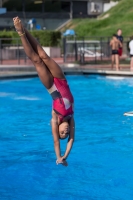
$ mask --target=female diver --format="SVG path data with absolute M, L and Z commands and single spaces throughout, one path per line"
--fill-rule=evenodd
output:
M 13 21 L 15 28 L 19 35 L 25 52 L 34 65 L 41 81 L 48 91 L 51 96 L 53 100 L 52 117 L 51 121 L 52 131 L 54 143 L 54 147 L 57 159 L 56 162 L 58 164 L 60 163 L 66 166 L 67 166 L 67 164 L 66 160 L 71 150 L 74 140 L 74 132 L 75 126 L 73 114 L 74 114 L 73 110 L 73 106 L 74 100 L 64 75 L 61 69 L 55 61 L 49 57 L 38 42 L 26 29 L 21 22 L 22 21 L 18 18 L 20 17 L 14 17 Z M 61 156 L 60 145 L 60 139 L 64 139 L 67 138 L 68 136 L 68 141 L 67 143 L 65 152 L 63 156 Z

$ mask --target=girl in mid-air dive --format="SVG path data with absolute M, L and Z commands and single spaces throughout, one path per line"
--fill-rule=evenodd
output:
M 55 61 L 49 57 L 35 38 L 25 29 L 20 20 L 19 17 L 14 17 L 13 20 L 15 28 L 19 35 L 26 54 L 35 66 L 36 70 L 41 81 L 48 91 L 51 96 L 53 100 L 52 118 L 51 121 L 52 130 L 54 142 L 54 146 L 57 159 L 56 162 L 57 164 L 60 163 L 64 165 L 68 165 L 67 164 L 66 160 L 69 154 L 73 144 L 74 140 L 74 132 L 75 126 L 73 114 L 73 106 L 74 100 L 64 75 L 61 69 Z M 67 143 L 66 150 L 63 156 L 61 156 L 60 147 L 60 143 L 59 139 L 63 139 L 67 138 L 68 136 L 68 141 Z

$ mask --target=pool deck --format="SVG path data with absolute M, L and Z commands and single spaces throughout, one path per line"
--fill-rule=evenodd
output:
M 120 69 L 119 71 L 113 70 L 111 69 L 111 65 L 103 65 L 93 64 L 85 65 L 71 64 L 73 63 L 67 64 L 59 61 L 55 59 L 55 60 L 60 66 L 65 74 L 87 74 L 110 76 L 120 76 L 129 77 L 133 77 L 133 71 L 130 71 L 129 66 L 130 65 L 120 65 Z M 22 63 L 24 64 L 19 65 L 15 63 L 11 62 L 9 63 L 11 64 L 4 64 L 0 65 L 0 80 L 5 79 L 24 78 L 33 77 L 37 77 L 37 73 L 34 66 L 30 62 L 26 64 Z

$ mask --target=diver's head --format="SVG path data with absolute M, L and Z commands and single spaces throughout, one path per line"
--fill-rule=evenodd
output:
M 59 126 L 59 137 L 60 139 L 64 139 L 68 137 L 70 131 L 70 127 L 68 122 L 62 122 Z

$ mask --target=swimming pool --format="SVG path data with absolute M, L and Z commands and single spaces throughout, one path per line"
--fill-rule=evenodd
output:
M 55 156 L 50 124 L 51 102 L 51 98 L 43 87 L 38 78 L 20 80 L 0 81 L 0 161 L 0 200 L 61 200 L 65 199 L 76 200 L 80 199 L 85 200 L 133 200 L 133 181 L 132 177 L 133 169 L 133 118 L 123 116 L 123 112 L 133 110 L 133 78 L 117 78 L 97 76 L 78 76 L 67 76 L 71 89 L 75 97 L 75 106 L 76 136 L 74 145 L 68 160 L 68 167 L 55 164 Z M 61 141 L 62 152 L 64 150 L 66 141 Z

